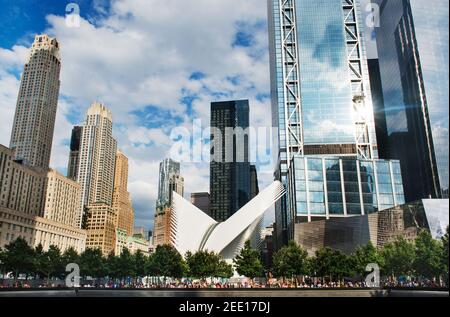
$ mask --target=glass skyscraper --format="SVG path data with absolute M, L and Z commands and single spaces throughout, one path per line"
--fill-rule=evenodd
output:
M 163 160 L 160 164 L 159 171 L 159 177 L 158 196 L 156 204 L 157 209 L 163 209 L 166 207 L 171 205 L 172 201 L 172 196 L 173 188 L 171 188 L 171 179 L 175 176 L 180 176 L 180 163 L 168 158 Z
M 376 29 L 381 81 L 384 104 L 381 121 L 385 121 L 385 142 L 380 144 L 384 156 L 401 160 L 406 200 L 411 201 L 419 200 L 423 198 L 448 196 L 449 176 L 448 168 L 449 162 L 449 115 L 448 111 L 449 99 L 449 3 L 445 0 L 375 0 L 380 7 L 380 27 Z
M 237 211 L 247 204 L 251 199 L 251 181 L 249 155 L 249 145 L 248 134 L 240 134 L 236 129 L 241 129 L 242 132 L 249 128 L 249 104 L 248 100 L 216 102 L 211 103 L 211 128 L 220 132 L 220 135 L 212 133 L 211 138 L 211 142 L 212 146 L 211 151 L 212 159 L 210 165 L 210 207 L 211 217 L 218 221 L 225 221 Z
M 272 113 L 274 126 L 279 127 L 279 162 L 275 177 L 283 182 L 288 190 L 285 199 L 276 204 L 276 221 L 275 232 L 278 245 L 294 237 L 294 223 L 301 221 L 312 221 L 312 213 L 322 217 L 342 216 L 365 213 L 364 192 L 360 187 L 365 186 L 361 177 L 363 162 L 374 162 L 378 157 L 378 149 L 376 137 L 370 84 L 364 38 L 364 28 L 359 0 L 268 0 L 271 74 Z M 318 179 L 323 176 L 322 183 L 310 184 L 301 174 L 295 172 L 296 161 L 307 160 L 309 156 L 321 160 L 325 158 L 334 158 L 340 165 L 335 167 L 339 173 L 347 164 L 356 167 L 351 171 L 353 179 L 345 179 L 345 173 L 341 180 L 343 185 L 340 195 L 327 195 L 327 175 L 322 164 L 317 171 L 313 166 L 308 170 Z M 345 204 L 345 197 L 351 197 L 350 193 L 359 196 L 351 203 Z M 317 186 L 301 193 L 297 188 L 310 186 Z M 374 189 L 368 194 L 374 196 Z M 337 199 L 330 202 L 331 196 Z M 339 158 L 345 158 L 344 164 Z

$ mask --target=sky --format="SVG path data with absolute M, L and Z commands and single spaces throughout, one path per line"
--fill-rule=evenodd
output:
M 113 113 L 114 133 L 118 146 L 129 158 L 129 189 L 133 202 L 136 225 L 152 230 L 158 183 L 159 162 L 167 156 L 173 143 L 169 135 L 174 127 L 192 127 L 192 119 L 201 119 L 205 128 L 209 122 L 210 102 L 219 100 L 250 99 L 251 127 L 271 127 L 270 90 L 266 0 L 72 0 L 80 6 L 80 28 L 68 28 L 65 23 L 66 5 L 70 2 L 63 0 L 0 0 L 0 120 L 0 143 L 8 147 L 23 65 L 35 34 L 46 33 L 57 38 L 60 43 L 62 60 L 61 85 L 51 159 L 51 166 L 65 175 L 67 168 L 71 130 L 74 125 L 81 124 L 91 103 L 97 101 L 105 103 Z M 209 163 L 183 163 L 181 172 L 185 179 L 185 199 L 193 192 L 209 191 Z M 260 188 L 266 187 L 273 179 L 272 170 L 259 172 Z M 370 57 L 377 56 L 370 29 L 367 33 L 367 43 Z M 273 219 L 273 214 L 269 214 L 266 224 Z M 362 0 L 362 7 L 370 0 Z

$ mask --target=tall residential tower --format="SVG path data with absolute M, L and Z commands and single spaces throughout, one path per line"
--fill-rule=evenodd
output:
M 100 103 L 93 103 L 88 110 L 86 120 L 82 128 L 82 132 L 80 144 L 79 164 L 77 180 L 81 185 L 82 192 L 81 203 L 83 209 L 94 203 L 99 203 L 111 206 L 114 182 L 115 161 L 117 149 L 117 143 L 112 134 L 113 124 L 111 111 L 104 105 Z
M 59 43 L 55 38 L 51 38 L 47 35 L 37 35 L 32 46 L 24 67 L 24 71 L 22 75 L 11 137 L 10 146 L 15 152 L 14 156 L 16 160 L 23 160 L 28 165 L 45 169 L 49 168 L 50 157 L 52 145 L 59 92 L 60 84 L 60 75 L 61 63 L 59 51 Z

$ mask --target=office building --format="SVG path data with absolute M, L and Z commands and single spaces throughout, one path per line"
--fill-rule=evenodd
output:
M 128 191 L 128 158 L 119 150 L 116 155 L 114 180 L 113 203 L 112 205 L 117 215 L 118 219 L 118 228 L 124 230 L 129 237 L 133 234 L 134 222 L 134 213 L 130 196 L 130 194 Z
M 71 179 L 76 181 L 78 176 L 79 161 L 80 155 L 80 147 L 82 131 L 82 127 L 80 126 L 75 126 L 72 131 L 70 146 L 69 163 L 68 161 L 67 177 Z
M 15 161 L 15 150 L 12 150 L 0 144 L 0 207 L 16 211 L 33 216 L 43 216 L 45 192 L 46 190 L 46 182 L 47 172 L 40 168 L 26 166 L 20 161 Z
M 170 205 L 172 192 L 170 189 L 171 183 L 169 180 L 174 175 L 180 175 L 180 163 L 176 162 L 171 159 L 165 159 L 160 163 L 159 172 L 159 184 L 158 189 L 157 208 L 166 207 L 164 206 Z
M 364 22 L 359 1 L 323 0 L 268 0 L 270 49 L 272 109 L 273 125 L 279 128 L 278 143 L 279 148 L 278 165 L 274 176 L 284 184 L 288 191 L 286 196 L 275 205 L 275 218 L 274 239 L 277 249 L 295 236 L 296 225 L 297 221 L 310 221 L 313 217 L 304 217 L 304 202 L 310 201 L 308 208 L 323 212 L 326 204 L 327 194 L 320 186 L 310 189 L 310 197 L 304 197 L 305 191 L 297 191 L 299 187 L 305 185 L 302 173 L 297 173 L 295 163 L 299 160 L 305 160 L 309 157 L 354 160 L 350 165 L 360 166 L 359 161 L 371 161 L 374 165 L 379 156 L 374 119 L 372 97 L 365 46 Z M 348 180 L 342 178 L 345 185 L 341 193 L 349 191 L 356 179 Z M 320 178 L 324 174 L 323 170 L 314 170 L 314 177 Z M 363 205 L 360 203 L 359 215 L 364 213 Z M 330 213 L 326 217 L 343 217 Z M 356 175 L 358 171 L 351 171 Z
M 255 165 L 250 165 L 250 170 L 251 188 L 251 196 L 250 194 L 251 200 L 259 194 L 259 186 L 257 173 L 257 169 Z
M 444 196 L 449 184 L 449 114 L 448 110 L 449 100 L 449 19 L 448 15 L 449 7 L 448 1 L 438 0 L 430 2 L 418 0 L 374 0 L 380 7 L 380 27 L 376 29 L 380 77 L 382 86 L 383 102 L 381 125 L 387 138 L 380 146 L 387 157 L 401 161 L 406 200 L 409 202 L 431 197 L 436 198 Z
M 323 219 L 369 214 L 394 207 L 405 203 L 400 165 L 398 161 L 374 160 L 364 160 L 360 159 L 304 156 L 294 156 L 289 173 L 289 192 L 296 194 L 289 196 L 289 205 L 291 214 L 295 216 L 295 223 L 312 222 Z
M 41 168 L 26 166 L 23 162 L 13 160 L 16 156 L 13 150 L 0 145 L 0 249 L 20 237 L 24 238 L 33 248 L 40 244 L 47 250 L 51 244 L 57 246 L 63 251 L 71 247 L 80 253 L 85 249 L 86 231 L 80 229 L 71 225 L 72 221 L 75 217 L 75 198 L 78 187 L 67 179 L 53 171 L 48 172 Z M 45 201 L 49 201 L 49 208 L 45 209 Z M 47 183 L 51 187 L 47 192 Z
M 103 255 L 106 256 L 112 252 L 115 252 L 116 244 L 117 214 L 115 210 L 110 206 L 104 203 L 94 203 L 86 207 L 86 232 L 87 230 L 86 248 L 93 249 L 97 249 L 101 250 Z
M 65 177 L 56 171 L 51 169 L 47 174 L 47 180 L 44 210 L 44 218 L 73 227 L 77 227 L 81 211 L 81 202 L 80 198 L 81 194 L 81 186 L 77 182 Z
M 102 203 L 110 207 L 112 203 L 114 184 L 115 161 L 117 150 L 117 143 L 112 134 L 113 124 L 111 111 L 104 105 L 100 103 L 93 103 L 88 110 L 86 120 L 82 127 L 82 132 L 80 144 L 80 160 L 77 180 L 81 185 L 82 192 L 81 199 L 81 205 L 83 209 L 90 205 Z M 82 224 L 82 216 L 78 222 Z
M 211 216 L 218 221 L 225 221 L 246 204 L 251 198 L 251 187 L 249 153 L 249 142 L 247 130 L 249 127 L 249 104 L 248 100 L 241 100 L 237 101 L 215 102 L 211 103 L 211 151 L 210 174 L 210 198 L 211 202 L 210 206 Z
M 160 163 L 158 196 L 154 221 L 153 242 L 155 246 L 167 244 L 171 244 L 171 220 L 172 210 L 173 192 L 175 192 L 182 196 L 184 195 L 184 179 L 180 174 L 180 164 L 170 159 L 165 159 Z
M 60 76 L 61 62 L 59 50 L 59 43 L 55 38 L 51 38 L 46 34 L 36 36 L 24 66 L 24 71 L 22 75 L 17 102 L 13 126 L 10 143 L 10 148 L 15 150 L 15 160 L 23 160 L 26 165 L 47 169 L 49 166 L 55 123 L 60 84 Z
M 192 193 L 191 196 L 191 203 L 199 209 L 206 213 L 208 215 L 210 215 L 210 197 L 209 193 L 205 192 L 201 192 L 203 193 Z

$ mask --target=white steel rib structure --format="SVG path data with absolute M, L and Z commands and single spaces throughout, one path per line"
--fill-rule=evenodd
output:
M 232 260 L 240 251 L 243 247 L 246 241 L 250 240 L 254 246 L 260 242 L 260 230 L 264 214 L 269 208 L 285 194 L 285 189 L 281 182 L 275 181 L 246 205 L 238 211 L 225 222 L 217 222 L 202 211 L 175 193 L 173 197 L 171 224 L 171 237 L 172 243 L 179 252 L 183 255 L 188 251 L 193 252 L 204 250 L 212 251 L 219 254 L 226 260 Z

